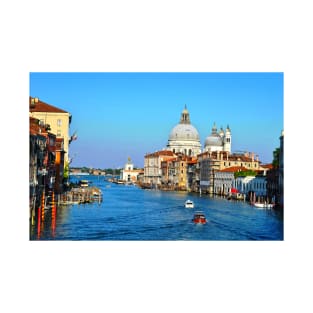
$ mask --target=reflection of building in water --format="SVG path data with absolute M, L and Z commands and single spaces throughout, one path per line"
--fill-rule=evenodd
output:
M 136 182 L 139 174 L 143 173 L 143 170 L 141 169 L 135 169 L 130 157 L 128 157 L 128 160 L 120 174 L 120 179 L 127 182 Z

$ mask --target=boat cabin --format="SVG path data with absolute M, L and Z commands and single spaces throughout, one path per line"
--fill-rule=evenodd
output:
M 80 180 L 79 182 L 79 186 L 82 187 L 88 187 L 89 185 L 89 181 L 87 180 Z
M 206 223 L 206 219 L 205 215 L 202 211 L 198 211 L 194 214 L 193 221 L 194 223 L 199 224 L 204 224 Z

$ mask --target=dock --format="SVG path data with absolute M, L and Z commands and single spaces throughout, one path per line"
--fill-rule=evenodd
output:
M 83 188 L 79 187 L 75 187 L 61 195 L 60 200 L 60 204 L 81 204 L 98 202 L 102 202 L 102 193 L 100 189 L 96 187 L 85 187 Z

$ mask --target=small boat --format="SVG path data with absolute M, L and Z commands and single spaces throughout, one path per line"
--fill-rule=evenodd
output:
M 188 200 L 185 201 L 185 208 L 194 208 L 194 204 L 193 201 L 192 201 L 188 199 Z
M 263 202 L 265 203 L 261 203 L 257 202 L 252 204 L 254 205 L 254 206 L 258 208 L 266 208 L 270 209 L 274 207 L 274 204 Z
M 89 185 L 89 181 L 87 180 L 80 180 L 79 182 L 79 186 L 82 187 L 88 187 Z
M 199 211 L 195 212 L 195 213 L 192 221 L 196 224 L 205 224 L 207 221 L 205 216 L 203 212 L 202 211 Z

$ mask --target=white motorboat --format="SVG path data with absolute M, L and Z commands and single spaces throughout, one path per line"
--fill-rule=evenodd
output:
M 194 208 L 194 202 L 188 199 L 188 200 L 185 201 L 185 208 Z

